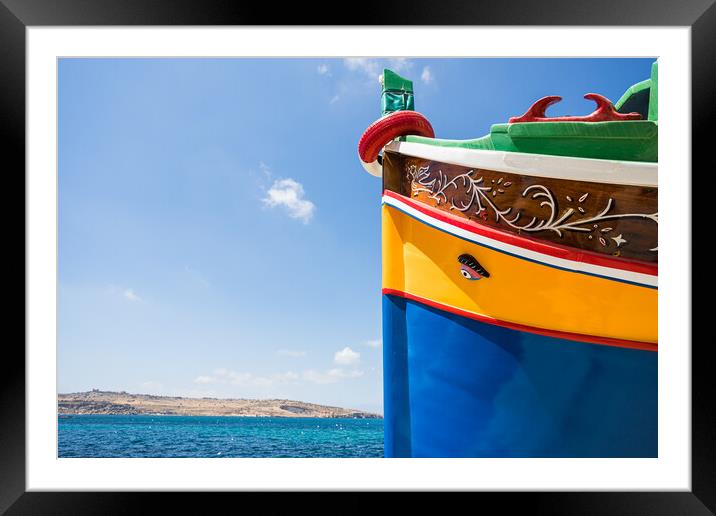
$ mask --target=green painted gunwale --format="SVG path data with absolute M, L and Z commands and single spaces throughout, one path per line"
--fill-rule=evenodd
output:
M 512 124 L 496 124 L 492 126 L 490 134 L 476 139 L 460 140 L 434 139 L 416 136 L 408 136 L 401 138 L 405 141 L 445 147 L 516 152 L 615 160 L 654 162 L 658 161 L 658 123 L 646 120 L 621 122 L 535 122 Z
M 502 151 L 627 161 L 658 162 L 658 64 L 654 61 L 650 78 L 634 85 L 630 86 L 615 105 L 617 110 L 639 95 L 648 95 L 648 110 L 645 103 L 643 113 L 646 119 L 640 120 L 605 122 L 535 122 L 508 124 L 504 123 L 492 125 L 490 134 L 475 139 L 461 140 L 437 139 L 414 136 L 401 137 L 402 141 L 421 143 L 435 146 L 496 151 Z

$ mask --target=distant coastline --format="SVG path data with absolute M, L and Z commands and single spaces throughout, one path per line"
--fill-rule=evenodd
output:
M 113 415 L 165 415 L 210 416 L 277 417 L 285 417 L 382 419 L 381 415 L 363 411 L 283 399 L 231 399 L 174 397 L 95 390 L 85 392 L 58 394 L 58 415 L 102 414 Z

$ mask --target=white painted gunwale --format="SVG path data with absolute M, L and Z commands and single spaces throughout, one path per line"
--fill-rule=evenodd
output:
M 408 156 L 473 168 L 539 177 L 621 185 L 653 187 L 658 187 L 658 163 L 635 162 L 545 155 L 513 152 L 444 147 L 413 142 L 392 141 L 384 149 Z

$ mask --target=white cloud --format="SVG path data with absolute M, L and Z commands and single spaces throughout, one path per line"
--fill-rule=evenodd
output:
M 296 358 L 306 356 L 306 351 L 298 350 L 279 349 L 276 353 L 280 356 L 284 356 Z
M 349 365 L 358 363 L 360 360 L 360 353 L 354 351 L 349 347 L 345 347 L 344 349 L 335 353 L 334 358 L 335 363 L 343 365 Z
M 408 71 L 413 68 L 413 62 L 406 58 L 392 58 L 388 60 L 388 67 L 392 69 L 396 72 L 400 73 Z
M 347 371 L 341 368 L 335 368 L 324 372 L 320 372 L 313 370 L 308 370 L 303 372 L 302 377 L 306 381 L 317 384 L 328 384 L 335 383 L 342 379 L 351 379 L 363 376 L 364 372 L 359 370 L 353 370 Z
M 373 340 L 369 340 L 364 342 L 365 346 L 372 348 L 379 348 L 382 344 L 382 339 L 375 339 Z
M 281 206 L 285 208 L 291 218 L 299 219 L 305 224 L 309 223 L 313 215 L 316 207 L 314 203 L 304 198 L 305 193 L 302 184 L 290 178 L 276 180 L 267 192 L 266 197 L 262 199 L 265 205 L 272 207 Z
M 261 376 L 246 372 L 239 372 L 223 368 L 214 369 L 213 375 L 202 375 L 194 379 L 194 383 L 201 384 L 217 384 L 268 387 L 280 384 L 292 383 L 300 379 L 300 375 L 294 372 L 275 373 L 265 376 Z
M 412 68 L 413 62 L 408 59 L 404 58 L 376 59 L 368 58 L 344 58 L 344 64 L 349 70 L 361 72 L 372 79 L 377 79 L 384 68 L 389 68 L 398 73 L 404 73 Z
M 135 293 L 133 289 L 129 288 L 123 291 L 123 296 L 130 301 L 134 302 L 141 301 L 143 300 Z
M 336 94 L 330 99 L 329 104 L 333 104 L 339 101 L 340 99 L 340 95 Z
M 252 373 L 242 372 L 229 371 L 224 380 L 229 383 L 235 385 L 246 384 L 258 379 L 261 383 L 261 377 L 255 377 Z
M 338 379 L 329 375 L 312 370 L 308 370 L 303 372 L 302 377 L 305 380 L 312 383 L 321 384 L 335 383 Z
M 346 371 L 340 368 L 336 368 L 334 369 L 330 369 L 327 374 L 330 376 L 335 377 L 340 379 L 347 378 L 357 378 L 363 376 L 364 372 L 359 370 L 354 370 Z
M 205 385 L 217 385 L 251 387 L 259 387 L 263 388 L 291 384 L 299 384 L 303 381 L 320 385 L 336 383 L 342 380 L 359 378 L 365 374 L 363 370 L 353 369 L 346 369 L 338 367 L 323 371 L 305 370 L 301 373 L 291 371 L 266 375 L 256 375 L 245 372 L 239 372 L 224 368 L 214 370 L 213 375 L 199 375 L 194 380 L 194 384 Z
M 429 67 L 425 66 L 421 74 L 421 80 L 426 84 L 427 84 L 431 83 L 434 79 L 434 77 Z
M 263 174 L 267 179 L 271 179 L 272 175 L 270 167 L 265 163 L 261 160 L 259 163 L 259 168 Z
M 371 77 L 377 78 L 380 73 L 380 66 L 377 60 L 365 58 L 348 58 L 344 59 L 345 66 L 352 71 L 360 71 Z
M 116 285 L 117 284 L 109 284 L 106 291 L 112 296 L 117 296 L 123 298 L 128 301 L 133 302 L 141 302 L 145 301 L 133 290 L 135 289 Z
M 330 69 L 327 64 L 322 64 L 317 67 L 318 74 L 321 75 L 325 75 L 330 77 L 331 76 Z

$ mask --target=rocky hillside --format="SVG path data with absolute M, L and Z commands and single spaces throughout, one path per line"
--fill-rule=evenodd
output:
M 361 411 L 288 400 L 270 399 L 266 400 L 171 397 L 93 390 L 87 392 L 58 394 L 58 411 L 59 415 L 76 414 L 121 414 L 125 415 L 144 414 L 160 415 L 215 416 L 273 417 L 352 418 L 382 418 L 378 415 Z

